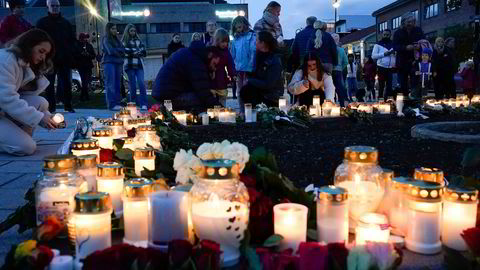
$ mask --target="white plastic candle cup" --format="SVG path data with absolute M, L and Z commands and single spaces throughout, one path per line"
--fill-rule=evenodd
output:
M 78 174 L 84 178 L 87 183 L 88 189 L 88 191 L 96 191 L 96 178 L 97 170 L 96 165 L 97 163 L 96 159 L 96 155 L 84 155 L 86 156 L 81 156 L 77 157 L 78 162 L 77 173 Z
M 315 95 L 313 96 L 312 105 L 315 106 L 320 106 L 320 104 L 321 100 L 319 95 Z
M 254 109 L 252 111 L 252 122 L 257 122 L 257 111 L 258 110 Z
M 244 103 L 245 115 L 245 122 L 249 123 L 252 122 L 252 104 L 250 103 L 246 103 L 245 105 Z
M 96 156 L 97 164 L 100 160 L 100 148 L 99 141 L 95 139 L 81 139 L 72 141 L 70 146 L 72 154 L 78 157 L 81 156 L 90 155 L 94 155 Z
M 331 114 L 332 117 L 336 117 L 340 116 L 340 108 L 341 110 L 340 106 L 336 106 L 336 105 L 332 107 Z
M 287 102 L 286 98 L 283 98 L 283 97 L 279 99 L 279 108 L 280 110 L 285 112 L 286 113 L 288 109 L 287 106 Z
M 405 194 L 408 190 L 410 183 L 415 179 L 400 177 L 391 179 L 393 180 L 389 189 L 388 199 L 390 203 L 387 210 L 390 223 L 391 227 L 391 233 L 397 235 L 402 236 L 406 235 L 408 219 L 407 212 L 407 205 L 405 200 Z
M 137 148 L 134 152 L 135 173 L 137 176 L 141 176 L 141 172 L 145 169 L 152 171 L 156 170 L 155 169 L 155 157 L 154 150 L 151 148 Z
M 444 185 L 444 174 L 442 170 L 435 168 L 431 168 L 419 167 L 421 168 L 416 168 L 414 172 L 414 179 L 419 180 L 438 183 L 442 185 Z
M 290 248 L 294 250 L 294 255 L 297 250 L 301 242 L 306 242 L 307 228 L 307 224 L 308 208 L 304 205 L 290 203 L 280 204 L 274 206 L 274 230 L 275 234 L 283 235 L 283 239 L 280 244 L 280 249 L 283 250 Z
M 202 117 L 202 125 L 209 125 L 209 115 L 207 114 L 203 114 Z
M 443 210 L 442 241 L 445 246 L 460 251 L 466 251 L 468 248 L 464 240 L 461 235 L 464 230 L 475 227 L 477 214 L 478 195 L 478 191 L 474 189 L 462 188 L 455 188 L 451 187 L 446 189 L 446 192 L 444 196 Z
M 348 242 L 348 193 L 345 189 L 333 186 L 328 186 L 320 188 L 316 204 L 317 217 L 316 215 L 317 223 L 317 242 L 334 243 L 344 243 Z
M 389 239 L 390 235 L 390 230 L 387 217 L 383 215 L 374 213 L 367 213 L 362 216 L 357 224 L 356 231 L 356 245 L 364 245 L 368 242 L 380 242 L 387 243 Z
M 104 127 L 102 128 L 93 129 L 92 138 L 98 140 L 100 148 L 107 149 L 113 149 L 113 132 L 111 128 Z
M 109 194 L 113 205 L 113 209 L 116 216 L 118 217 L 123 215 L 123 208 L 122 197 L 124 186 L 124 170 L 122 165 L 114 162 L 105 162 L 97 165 L 97 192 L 104 192 Z
M 187 118 L 188 114 L 184 111 L 175 111 L 177 112 L 173 112 L 173 114 L 177 120 L 180 124 L 186 126 L 187 124 Z
M 148 196 L 153 190 L 153 182 L 147 179 L 140 178 L 130 180 L 125 183 L 124 193 L 122 198 L 123 202 L 123 212 L 125 232 L 124 242 L 139 247 L 148 247 Z

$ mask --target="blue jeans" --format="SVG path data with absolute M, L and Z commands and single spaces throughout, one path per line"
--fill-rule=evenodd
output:
M 351 101 L 352 99 L 352 97 L 356 95 L 358 89 L 357 86 L 357 79 L 355 78 L 347 78 L 348 88 L 348 96 Z
M 344 104 L 347 99 L 347 92 L 345 88 L 345 85 L 342 71 L 333 70 L 332 75 L 333 82 L 335 87 L 339 102 L 341 107 L 344 107 Z
M 105 87 L 106 100 L 108 109 L 113 109 L 115 106 L 120 105 L 121 98 L 120 97 L 120 88 L 122 72 L 122 64 L 108 63 L 104 63 Z
M 129 98 L 129 102 L 136 102 L 140 106 L 148 106 L 146 94 L 146 90 L 144 80 L 144 70 L 142 69 L 128 69 L 130 70 L 126 70 L 127 76 L 128 74 L 129 84 L 129 91 L 130 93 Z M 140 92 L 139 102 L 137 102 L 137 85 L 137 80 Z

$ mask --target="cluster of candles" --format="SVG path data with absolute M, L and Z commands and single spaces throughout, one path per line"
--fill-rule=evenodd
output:
M 221 108 L 221 106 L 214 106 L 216 107 L 207 109 L 207 114 L 209 118 L 218 120 L 219 122 L 224 123 L 236 123 L 236 113 L 234 110 L 227 108 Z
M 442 109 L 441 104 L 448 106 L 452 108 L 467 107 L 471 105 L 471 104 L 480 103 L 480 95 L 477 95 L 473 96 L 471 100 L 465 95 L 459 95 L 456 99 L 450 98 L 452 99 L 445 99 L 441 100 L 429 99 L 426 101 L 426 105 L 433 108 Z
M 341 109 L 340 106 L 328 100 L 327 100 L 322 104 L 321 105 L 321 100 L 319 96 L 314 96 L 312 106 L 309 107 L 309 114 L 314 117 L 339 117 Z
M 349 104 L 350 108 L 355 110 L 360 111 L 371 114 L 373 114 L 375 108 L 380 114 L 390 114 L 391 112 L 391 107 L 390 103 L 380 102 L 376 102 L 378 103 L 355 103 Z

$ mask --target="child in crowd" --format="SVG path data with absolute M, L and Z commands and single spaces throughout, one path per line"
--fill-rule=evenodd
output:
M 432 69 L 431 56 L 433 52 L 430 48 L 423 48 L 422 51 L 421 58 L 415 61 L 413 65 L 413 69 L 415 74 L 416 82 L 415 93 L 414 91 L 413 95 L 415 99 L 419 99 L 428 94 L 428 89 L 431 88 Z
M 375 80 L 377 67 L 375 62 L 373 61 L 372 57 L 368 57 L 365 61 L 363 68 L 363 75 L 364 81 L 366 85 L 365 101 L 374 101 L 375 99 Z
M 197 32 L 196 32 L 192 34 L 191 42 L 192 40 L 192 42 L 195 41 L 201 41 L 202 39 L 202 34 Z
M 471 100 L 475 93 L 475 80 L 476 78 L 474 68 L 474 62 L 472 61 L 467 61 L 464 68 L 460 74 L 463 79 L 463 86 L 464 94 L 466 94 L 470 100 Z
M 220 28 L 215 31 L 214 38 L 214 45 L 219 48 L 220 60 L 217 66 L 214 79 L 212 83 L 212 93 L 223 106 L 226 106 L 226 102 L 228 94 L 228 84 L 231 79 L 235 77 L 235 69 L 234 62 L 232 56 L 229 51 L 228 46 L 230 41 L 229 37 L 229 33 L 224 28 Z
M 235 63 L 235 68 L 237 72 L 236 88 L 239 92 L 246 83 L 247 79 L 247 74 L 253 72 L 254 68 L 256 51 L 256 34 L 251 28 L 250 24 L 247 19 L 243 16 L 238 16 L 232 21 L 231 32 L 234 38 L 230 46 L 230 51 Z M 235 98 L 236 94 L 236 90 L 233 94 Z
M 348 55 L 347 76 L 348 93 L 349 101 L 353 103 L 354 96 L 356 96 L 357 90 L 358 92 L 357 81 L 357 65 L 355 61 L 353 53 Z

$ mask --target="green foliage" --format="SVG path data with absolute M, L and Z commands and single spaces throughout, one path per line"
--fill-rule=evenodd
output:
M 35 192 L 36 182 L 35 180 L 33 187 L 29 188 L 25 194 L 24 198 L 27 202 L 26 204 L 17 208 L 14 213 L 10 214 L 4 221 L 0 223 L 0 236 L 4 232 L 8 230 L 17 225 L 19 225 L 18 230 L 17 230 L 20 234 L 30 229 L 36 228 L 36 219 L 35 196 Z
M 276 234 L 275 234 L 266 239 L 263 245 L 265 247 L 274 247 L 279 246 L 281 242 L 284 238 L 283 236 Z
M 369 124 L 373 124 L 373 114 L 369 114 L 363 111 L 360 111 L 352 109 L 349 107 L 341 111 L 341 115 L 346 117 L 354 122 L 360 122 Z

